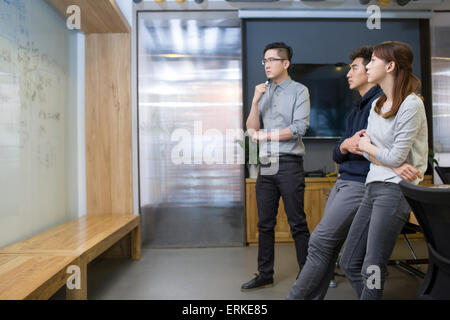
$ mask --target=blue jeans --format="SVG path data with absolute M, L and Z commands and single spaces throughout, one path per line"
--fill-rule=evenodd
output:
M 396 243 L 398 236 L 408 219 L 411 210 L 400 189 L 398 184 L 386 182 L 371 182 L 366 187 L 366 192 L 350 229 L 340 261 L 340 266 L 356 292 L 358 298 L 362 300 L 374 300 L 382 297 L 388 262 Z

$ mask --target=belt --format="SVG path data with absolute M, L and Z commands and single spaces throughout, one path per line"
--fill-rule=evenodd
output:
M 280 163 L 287 162 L 298 162 L 296 163 L 303 161 L 303 157 L 302 156 L 292 155 L 282 155 L 279 157 L 279 161 Z
M 294 162 L 300 162 L 304 159 L 303 158 L 302 156 L 290 155 L 281 155 L 278 157 L 264 157 L 260 158 L 261 165 L 262 164 L 268 165 L 271 164 L 275 163 Z

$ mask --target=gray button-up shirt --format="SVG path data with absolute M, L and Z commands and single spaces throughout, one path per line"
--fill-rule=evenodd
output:
M 303 156 L 305 153 L 305 148 L 301 137 L 304 135 L 309 125 L 310 105 L 310 100 L 309 91 L 307 87 L 295 81 L 289 77 L 278 85 L 272 82 L 267 88 L 265 93 L 261 98 L 258 104 L 258 109 L 262 128 L 267 131 L 289 128 L 293 136 L 292 140 L 262 142 L 260 145 L 260 158 L 271 157 L 276 157 L 284 155 L 290 155 Z M 278 148 L 273 144 L 279 143 Z

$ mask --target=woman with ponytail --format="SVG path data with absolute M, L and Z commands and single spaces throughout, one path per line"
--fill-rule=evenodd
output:
M 388 262 L 400 233 L 409 216 L 411 210 L 398 185 L 402 178 L 408 175 L 408 180 L 416 184 L 420 182 L 427 168 L 428 148 L 427 125 L 423 100 L 417 91 L 420 87 L 420 81 L 412 72 L 413 53 L 409 45 L 394 40 L 377 45 L 374 49 L 371 61 L 366 67 L 369 82 L 379 84 L 384 93 L 374 103 L 368 119 L 368 127 L 359 143 L 359 148 L 371 163 L 366 182 L 366 192 L 350 229 L 340 261 L 340 265 L 356 292 L 359 299 L 381 299 L 382 295 Z M 406 162 L 411 165 L 404 166 L 400 174 L 398 167 Z

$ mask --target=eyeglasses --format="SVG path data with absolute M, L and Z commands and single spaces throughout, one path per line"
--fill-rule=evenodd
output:
M 275 61 L 281 61 L 286 60 L 288 59 L 274 58 L 269 58 L 267 59 L 263 59 L 261 62 L 263 66 L 267 63 L 271 63 Z

